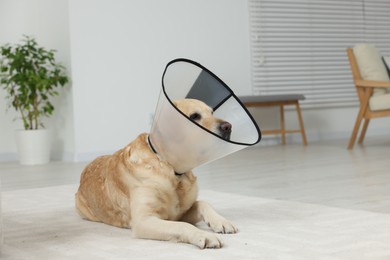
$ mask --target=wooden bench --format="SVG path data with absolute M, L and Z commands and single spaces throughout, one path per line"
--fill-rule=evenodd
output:
M 282 144 L 286 144 L 286 134 L 291 133 L 301 133 L 302 137 L 303 144 L 307 146 L 307 140 L 300 108 L 299 101 L 305 99 L 305 95 L 293 94 L 288 94 L 284 95 L 272 95 L 250 96 L 243 96 L 239 97 L 242 103 L 247 107 L 267 107 L 280 106 L 280 129 L 266 130 L 261 131 L 263 135 L 281 134 Z M 285 125 L 284 106 L 288 105 L 295 105 L 298 116 L 299 123 L 300 129 L 296 130 L 286 130 Z

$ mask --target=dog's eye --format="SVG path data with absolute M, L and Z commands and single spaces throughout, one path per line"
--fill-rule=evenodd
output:
M 191 114 L 189 118 L 194 121 L 200 120 L 201 119 L 201 115 L 198 113 L 195 113 Z

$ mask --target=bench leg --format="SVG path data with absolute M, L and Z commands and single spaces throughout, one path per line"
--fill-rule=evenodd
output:
M 280 105 L 280 119 L 281 135 L 281 140 L 283 145 L 287 144 L 286 143 L 286 137 L 285 126 L 284 109 L 284 105 Z
M 300 107 L 299 102 L 298 100 L 296 104 L 296 109 L 298 116 L 299 123 L 302 137 L 303 144 L 306 146 L 307 144 L 307 142 L 305 130 L 303 121 Z

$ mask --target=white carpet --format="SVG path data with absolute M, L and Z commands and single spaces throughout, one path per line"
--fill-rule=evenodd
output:
M 99 223 L 94 223 L 80 219 L 74 209 L 74 194 L 77 187 L 69 185 L 38 189 L 3 192 L 2 199 L 4 230 L 4 244 L 2 248 L 2 259 L 184 259 L 333 259 L 390 259 L 390 220 L 389 215 L 292 202 L 255 198 L 211 191 L 201 191 L 200 197 L 210 202 L 218 212 L 235 223 L 241 231 L 237 234 L 229 235 L 221 235 L 225 245 L 222 249 L 201 250 L 191 245 L 157 241 L 132 239 L 131 230 L 117 228 Z

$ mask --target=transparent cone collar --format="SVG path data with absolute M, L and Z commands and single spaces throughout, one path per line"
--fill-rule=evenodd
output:
M 199 64 L 187 59 L 172 60 L 166 67 L 162 79 L 162 87 L 149 137 L 151 145 L 161 158 L 169 162 L 178 174 L 189 171 L 198 166 L 217 159 L 259 142 L 261 138 L 261 133 L 255 121 L 230 88 L 211 72 Z M 174 105 L 174 101 L 183 99 L 197 99 L 208 105 L 214 111 L 212 115 L 232 124 L 232 131 L 229 140 L 225 139 L 219 134 L 193 121 Z

